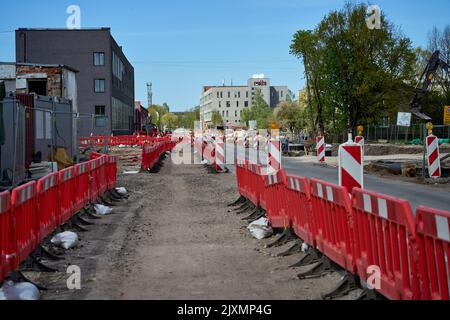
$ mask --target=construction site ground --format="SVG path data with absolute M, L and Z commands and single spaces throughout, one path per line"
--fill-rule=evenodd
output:
M 123 175 L 123 171 L 132 171 L 137 168 L 134 159 L 125 166 L 122 162 L 119 168 L 118 186 L 126 187 L 130 194 L 130 198 L 114 206 L 114 214 L 95 221 L 95 225 L 88 227 L 89 231 L 79 234 L 80 242 L 78 247 L 67 252 L 63 261 L 44 261 L 48 265 L 60 269 L 55 273 L 27 273 L 29 277 L 48 288 L 41 298 L 50 300 L 57 299 L 193 299 L 197 300 L 216 299 L 317 299 L 336 285 L 342 277 L 342 272 L 338 270 L 318 279 L 300 280 L 295 276 L 306 268 L 288 268 L 299 261 L 304 254 L 300 252 L 288 257 L 274 256 L 288 249 L 293 243 L 276 248 L 265 248 L 266 244 L 274 241 L 275 237 L 260 241 L 253 238 L 247 229 L 247 223 L 241 220 L 246 215 L 237 215 L 228 205 L 238 198 L 234 174 L 211 174 L 201 165 L 175 165 L 167 158 L 158 173 L 143 172 Z M 68 265 L 77 265 L 81 268 L 82 290 L 68 290 L 66 285 L 67 277 L 66 270 Z M 139 149 L 129 149 L 121 153 L 131 157 L 138 154 Z M 356 290 L 341 299 L 352 299 L 359 295 L 360 291 Z

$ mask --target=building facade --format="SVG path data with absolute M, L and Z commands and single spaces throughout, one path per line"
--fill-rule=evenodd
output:
M 92 114 L 97 116 L 94 125 L 88 117 L 78 123 L 78 135 L 83 136 L 103 134 L 108 135 L 112 133 L 116 135 L 133 133 L 135 124 L 134 117 L 134 68 L 112 36 L 110 28 L 70 30 L 66 29 L 16 29 L 16 63 L 61 64 L 70 66 L 79 71 L 76 75 L 78 87 L 78 113 L 86 115 Z
M 200 120 L 204 128 L 212 126 L 212 117 L 214 112 L 218 111 L 224 120 L 224 124 L 231 126 L 240 126 L 246 124 L 241 122 L 242 111 L 252 107 L 257 89 L 261 92 L 262 97 L 270 107 L 275 108 L 281 102 L 286 101 L 289 91 L 287 86 L 271 86 L 270 79 L 260 75 L 256 75 L 248 80 L 247 85 L 243 86 L 204 86 L 200 102 Z

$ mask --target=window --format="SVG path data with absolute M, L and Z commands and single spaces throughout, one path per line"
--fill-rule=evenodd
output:
M 219 101 L 219 108 L 221 108 L 221 101 Z
M 217 92 L 217 98 L 220 98 L 220 94 L 221 93 Z
M 239 90 L 238 92 L 238 98 L 242 97 L 241 96 L 241 92 Z
M 226 102 L 226 107 L 229 107 L 227 108 L 231 107 L 231 102 L 229 101 Z
M 94 82 L 94 89 L 96 93 L 104 93 L 105 91 L 105 80 L 103 79 L 95 79 Z
M 95 115 L 105 115 L 105 106 L 95 106 Z
M 106 106 L 95 106 L 95 126 L 100 127 L 104 127 L 106 126 L 105 107 Z
M 249 93 L 250 92 L 246 91 L 246 98 L 249 98 Z
M 223 98 L 223 92 L 220 92 L 220 98 Z
M 112 124 L 112 131 L 129 131 L 133 124 L 133 117 L 134 107 L 131 106 L 113 97 L 112 100 L 112 114 L 111 118 Z
M 226 117 L 230 116 L 229 115 L 229 111 L 227 109 L 226 113 Z
M 283 91 L 281 91 L 281 96 L 283 99 Z
M 231 98 L 231 94 L 229 90 L 228 93 L 228 98 Z
M 225 111 L 222 111 L 222 117 L 226 116 L 225 115 Z
M 236 109 L 235 111 L 235 117 L 239 116 L 238 115 L 238 113 Z
M 249 105 L 249 101 L 245 101 L 244 104 L 245 107 L 248 107 Z
M 239 101 L 236 101 L 236 107 L 239 107 Z
M 104 52 L 95 52 L 94 55 L 94 66 L 104 66 L 105 64 L 105 56 Z

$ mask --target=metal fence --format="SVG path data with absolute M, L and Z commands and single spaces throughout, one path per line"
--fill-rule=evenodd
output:
M 401 127 L 396 125 L 382 126 L 369 126 L 365 127 L 364 132 L 364 136 L 366 141 L 371 142 L 384 142 L 404 144 L 418 142 L 419 140 L 423 141 L 424 134 L 426 134 L 427 130 L 424 124 L 416 124 L 409 127 Z M 450 126 L 439 125 L 441 126 L 434 126 L 433 133 L 440 139 L 450 139 Z M 355 130 L 354 135 L 358 134 Z

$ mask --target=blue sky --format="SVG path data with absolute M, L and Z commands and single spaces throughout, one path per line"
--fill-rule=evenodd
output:
M 274 85 L 287 85 L 296 93 L 304 84 L 301 63 L 289 54 L 289 48 L 294 32 L 300 29 L 313 28 L 331 10 L 341 8 L 346 0 L 169 0 L 153 1 L 133 0 L 123 1 L 101 0 L 42 0 L 38 1 L 22 0 L 2 2 L 1 6 L 3 14 L 0 20 L 0 61 L 13 61 L 15 57 L 14 33 L 8 32 L 20 27 L 39 27 L 60 28 L 65 27 L 67 18 L 66 9 L 71 3 L 80 6 L 82 27 L 111 27 L 113 35 L 135 67 L 136 100 L 146 101 L 146 82 L 153 81 L 154 103 L 167 102 L 173 111 L 181 111 L 198 104 L 203 85 L 220 85 L 224 78 L 228 84 L 232 79 L 234 84 L 244 84 L 253 73 L 262 73 L 271 78 Z M 425 46 L 428 32 L 435 25 L 442 29 L 449 22 L 450 0 L 377 0 L 371 3 L 379 5 L 389 18 L 397 24 L 415 45 Z

